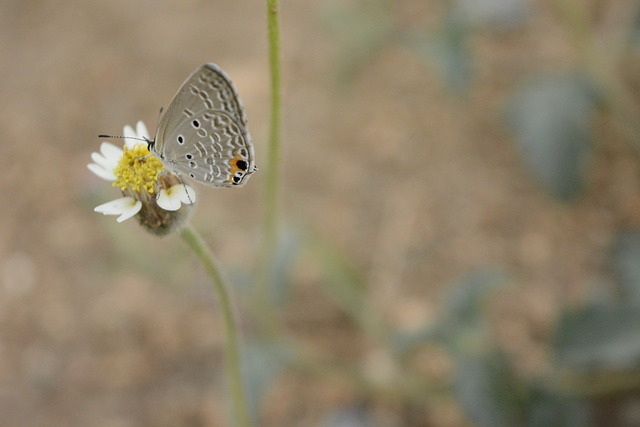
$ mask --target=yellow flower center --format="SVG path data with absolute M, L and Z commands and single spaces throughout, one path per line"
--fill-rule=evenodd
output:
M 150 194 L 154 193 L 158 173 L 165 169 L 162 163 L 157 157 L 153 156 L 144 144 L 136 144 L 133 148 L 128 149 L 125 144 L 123 153 L 118 165 L 113 171 L 116 177 L 116 181 L 112 185 L 120 187 L 123 191 L 129 188 L 135 192 L 139 192 L 143 190 Z

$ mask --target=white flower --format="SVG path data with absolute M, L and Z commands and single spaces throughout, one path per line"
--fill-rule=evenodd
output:
M 135 131 L 130 125 L 124 126 L 124 147 L 120 148 L 109 142 L 102 142 L 99 152 L 92 153 L 91 157 L 94 162 L 87 165 L 88 169 L 101 178 L 111 182 L 122 190 L 123 197 L 96 207 L 94 211 L 108 215 L 118 215 L 117 221 L 121 222 L 136 215 L 142 225 L 159 234 L 164 234 L 173 228 L 175 222 L 179 222 L 184 215 L 177 216 L 183 205 L 194 205 L 196 198 L 195 190 L 182 182 L 181 178 L 165 168 L 161 161 L 148 150 L 149 133 L 143 122 L 138 121 Z

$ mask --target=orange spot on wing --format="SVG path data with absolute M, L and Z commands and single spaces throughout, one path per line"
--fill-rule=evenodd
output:
M 229 164 L 231 168 L 229 177 L 226 181 L 232 182 L 234 176 L 236 172 L 246 172 L 246 170 L 244 169 L 239 168 L 237 164 L 240 161 L 244 161 L 244 160 L 240 155 L 236 155 L 236 157 L 230 160 Z

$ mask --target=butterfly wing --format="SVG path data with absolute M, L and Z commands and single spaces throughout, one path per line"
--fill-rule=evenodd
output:
M 230 187 L 244 184 L 249 176 L 255 171 L 254 153 L 250 138 L 244 127 L 233 117 L 228 112 L 217 110 L 206 110 L 185 117 L 171 129 L 167 129 L 165 136 L 164 156 L 163 160 L 168 167 L 177 172 L 182 173 L 203 184 L 218 187 Z
M 203 65 L 194 71 L 185 81 L 180 88 L 166 111 L 160 120 L 153 150 L 162 157 L 165 153 L 168 134 L 172 132 L 182 124 L 207 110 L 214 110 L 223 112 L 232 118 L 246 135 L 245 144 L 251 146 L 251 139 L 247 127 L 247 121 L 242 103 L 235 87 L 227 75 L 215 64 L 209 63 Z
M 216 187 L 227 187 L 235 185 L 242 185 L 255 170 L 254 151 L 250 135 L 246 125 L 247 121 L 241 101 L 233 84 L 224 72 L 216 64 L 205 64 L 194 71 L 184 82 L 161 119 L 152 149 L 164 162 L 167 167 L 177 172 L 187 174 L 194 180 Z

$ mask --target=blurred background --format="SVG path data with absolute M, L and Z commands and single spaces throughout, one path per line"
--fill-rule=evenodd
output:
M 264 173 L 259 172 L 240 190 L 212 190 L 200 186 L 193 226 L 202 232 L 233 282 L 233 299 L 242 326 L 247 384 L 257 425 L 343 427 L 640 426 L 640 76 L 639 0 L 331 0 L 282 2 L 281 9 L 284 104 L 280 247 L 276 248 L 270 299 L 252 305 L 264 213 Z M 151 130 L 185 78 L 203 62 L 216 62 L 233 78 L 245 105 L 260 167 L 266 167 L 269 93 L 265 4 L 248 0 L 126 1 L 84 1 L 4 0 L 0 2 L 0 186 L 3 197 L 0 230 L 0 426 L 230 426 L 224 370 L 223 335 L 216 301 L 201 267 L 178 236 L 154 237 L 130 220 L 121 224 L 92 210 L 120 193 L 86 170 L 92 152 L 99 150 L 98 133 L 121 134 L 123 126 L 143 119 Z M 279 324 L 276 336 L 261 333 L 255 310 L 274 311 Z

